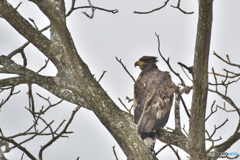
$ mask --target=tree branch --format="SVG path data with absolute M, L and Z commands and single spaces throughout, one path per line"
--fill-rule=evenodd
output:
M 191 116 L 189 126 L 189 136 L 190 160 L 200 160 L 207 159 L 206 151 L 205 146 L 205 118 L 207 102 L 208 88 L 208 74 L 209 52 L 211 35 L 212 25 L 212 0 L 199 0 L 199 12 L 197 30 L 197 34 L 196 38 L 194 54 L 193 75 L 193 90 L 191 108 Z
M 193 12 L 187 12 L 183 10 L 180 8 L 180 4 L 181 0 L 178 0 L 178 2 L 177 6 L 175 6 L 171 5 L 171 7 L 179 9 L 182 13 L 187 14 L 193 14 L 195 12 L 191 11 Z
M 68 127 L 71 123 L 74 117 L 74 116 L 76 113 L 76 112 L 82 107 L 78 106 L 74 109 L 76 110 L 73 110 L 72 114 L 68 122 L 62 131 L 55 137 L 51 139 L 48 143 L 41 147 L 40 151 L 39 152 L 39 159 L 41 160 L 43 159 L 42 156 L 44 150 L 48 147 L 55 141 L 59 138 L 64 134 L 67 132 Z
M 211 112 L 207 118 L 205 118 L 205 121 L 209 120 L 207 119 L 211 117 L 210 116 L 216 112 L 217 110 L 217 106 L 214 112 L 213 109 L 213 107 L 216 101 L 215 99 L 211 107 Z
M 155 34 L 158 40 L 158 51 L 161 57 L 168 66 L 169 68 L 172 72 L 173 73 L 178 77 L 181 82 L 181 85 L 184 86 L 185 86 L 185 83 L 179 74 L 180 73 L 176 73 L 172 68 L 169 62 L 169 58 L 166 60 L 163 56 L 160 50 L 160 41 L 159 34 L 158 36 L 155 32 Z
M 115 150 L 115 146 L 111 147 L 113 148 L 113 150 L 116 160 L 118 160 L 118 158 Z
M 0 139 L 4 141 L 8 142 L 12 144 L 18 148 L 22 151 L 32 160 L 37 160 L 31 153 L 19 144 L 12 139 L 7 138 L 3 136 L 0 136 Z M 0 129 L 1 134 L 2 132 L 0 127 Z
M 7 98 L 4 100 L 3 98 L 0 104 L 0 110 L 2 106 L 8 101 L 9 101 L 10 98 L 15 94 L 16 94 L 20 93 L 20 89 L 19 91 L 14 93 L 14 88 L 16 87 L 13 86 L 9 88 L 11 89 L 9 94 Z M 4 90 L 6 89 L 1 89 L 1 92 Z
M 103 72 L 98 81 L 98 84 L 100 82 L 104 75 L 107 71 L 103 71 Z
M 135 83 L 135 79 L 134 78 L 127 69 L 125 65 L 122 63 L 121 58 L 120 60 L 116 57 L 115 57 L 117 61 L 121 64 L 124 69 L 132 79 Z
M 0 13 L 4 19 L 8 21 L 19 33 L 27 39 L 34 45 L 43 53 L 55 64 L 57 68 L 61 68 L 61 65 L 58 64 L 59 60 L 57 59 L 57 55 L 62 52 L 58 50 L 56 50 L 53 46 L 55 45 L 51 43 L 49 39 L 45 37 L 42 33 L 35 28 L 18 13 L 11 5 L 4 0 L 1 0 L 0 3 Z M 28 32 L 25 31 L 27 30 Z
M 232 63 L 230 60 L 228 55 L 226 55 L 227 59 L 228 60 L 225 60 L 214 51 L 213 55 L 214 55 L 224 62 L 228 64 L 229 65 L 237 67 L 240 69 L 240 65 L 238 64 Z
M 95 5 L 86 6 L 74 7 L 75 5 L 75 0 L 71 0 L 73 1 L 72 4 L 71 8 L 66 15 L 66 17 L 70 15 L 74 10 L 81 9 L 86 9 L 90 8 L 95 11 L 96 10 L 98 10 L 113 13 L 111 14 L 115 14 L 119 12 L 117 9 L 111 10 L 99 7 L 93 6 Z
M 147 14 L 152 13 L 161 9 L 165 7 L 169 1 L 170 0 L 166 0 L 166 2 L 164 2 L 164 5 L 158 8 L 154 9 L 150 11 L 145 12 L 135 11 L 132 13 L 137 14 Z
M 89 18 L 92 19 L 94 15 L 95 9 L 92 5 L 90 0 L 88 0 L 89 5 L 91 8 L 92 12 L 91 16 L 85 12 L 81 12 L 84 14 Z

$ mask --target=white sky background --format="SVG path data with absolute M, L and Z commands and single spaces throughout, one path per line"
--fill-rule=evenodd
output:
M 178 0 L 171 0 L 166 7 L 156 12 L 150 14 L 144 15 L 133 14 L 133 11 L 149 11 L 163 5 L 165 1 L 153 0 L 149 1 L 105 0 L 92 0 L 92 5 L 108 9 L 119 9 L 118 13 L 114 14 L 96 10 L 93 19 L 87 18 L 81 11 L 85 11 L 91 15 L 91 9 L 75 10 L 67 20 L 67 24 L 70 31 L 79 54 L 98 80 L 104 70 L 107 71 L 100 83 L 104 89 L 120 108 L 124 109 L 118 100 L 119 96 L 128 107 L 132 106 L 125 99 L 126 96 L 133 97 L 133 81 L 127 74 L 120 64 L 116 61 L 115 57 L 121 59 L 136 80 L 140 72 L 139 68 L 134 68 L 134 62 L 144 55 L 158 56 L 159 60 L 158 66 L 160 70 L 169 71 L 167 66 L 160 57 L 157 48 L 157 39 L 154 32 L 160 35 L 161 43 L 161 51 L 165 58 L 170 57 L 170 62 L 174 70 L 179 73 L 188 85 L 191 85 L 191 81 L 187 78 L 180 67 L 176 62 L 182 62 L 188 66 L 192 66 L 197 26 L 198 10 L 197 0 L 182 0 L 181 4 L 181 8 L 188 12 L 194 11 L 194 14 L 190 15 L 183 14 L 178 10 L 171 7 L 170 5 L 176 6 Z M 61 159 L 75 160 L 78 156 L 82 159 L 107 159 L 111 160 L 115 159 L 111 146 L 116 146 L 116 150 L 119 160 L 126 159 L 126 157 L 117 143 L 93 113 L 81 107 L 69 128 L 69 131 L 74 131 L 74 134 L 70 134 L 68 138 L 63 138 L 55 142 L 43 153 L 44 160 Z M 221 62 L 219 59 L 213 56 L 213 51 L 224 57 L 229 54 L 231 61 L 239 64 L 240 52 L 239 38 L 240 34 L 239 10 L 240 0 L 215 0 L 213 10 L 213 20 L 210 56 L 209 71 L 213 66 L 216 72 L 224 73 L 221 68 L 237 71 Z M 16 92 L 21 89 L 21 93 L 13 97 L 7 104 L 2 107 L 0 114 L 0 125 L 6 137 L 26 130 L 32 124 L 33 118 L 24 107 L 28 106 L 27 85 L 23 85 L 16 88 Z M 226 113 L 220 109 L 207 121 L 206 126 L 211 134 L 214 129 L 214 125 L 218 126 L 224 122 L 227 116 L 229 120 L 224 127 L 218 130 L 214 137 L 216 140 L 220 136 L 225 140 L 234 132 L 238 119 L 236 113 Z M 25 38 L 18 34 L 4 19 L 0 19 L 0 53 L 6 55 L 26 42 Z M 48 25 L 49 21 L 35 5 L 28 1 L 8 0 L 15 8 L 21 1 L 23 3 L 18 10 L 26 19 L 33 18 L 39 29 Z M 57 127 L 61 123 L 63 119 L 69 119 L 72 111 L 76 105 L 65 102 L 46 113 L 45 117 L 48 122 L 55 120 L 53 126 Z M 46 58 L 31 45 L 24 49 L 29 62 L 27 67 L 35 71 L 39 70 L 45 63 Z M 45 144 L 49 138 L 44 138 L 40 137 L 24 145 L 24 146 L 37 157 L 40 146 Z M 240 85 L 234 85 L 227 91 L 235 103 L 239 106 Z M 45 97 L 49 97 L 53 104 L 60 101 L 48 92 L 34 85 L 34 93 L 41 93 Z M 216 104 L 223 106 L 223 102 L 220 98 L 213 94 L 209 94 L 207 111 L 206 115 L 210 114 L 210 108 L 214 99 L 217 99 Z M 165 148 L 158 156 L 167 159 L 176 159 L 174 153 L 169 148 Z M 16 149 L 5 155 L 8 159 L 17 160 L 21 158 L 22 153 Z M 51 63 L 41 74 L 56 76 L 56 70 Z M 49 106 L 46 102 L 34 94 L 37 110 L 44 106 Z M 188 119 L 182 107 L 181 109 L 182 126 L 184 123 L 188 132 Z M 172 110 L 167 126 L 174 128 L 174 115 Z M 240 143 L 238 142 L 228 151 L 240 153 Z M 191 105 L 191 94 L 183 96 L 189 109 Z M 76 6 L 88 5 L 88 1 L 77 0 Z M 154 149 L 158 151 L 165 143 L 158 142 Z M 22 64 L 21 56 L 18 55 L 13 58 L 18 63 Z M 178 150 L 182 159 L 186 159 L 187 154 L 180 150 Z M 174 82 L 179 83 L 178 78 L 171 73 Z M 7 97 L 7 92 L 0 94 L 0 99 Z M 69 0 L 66 6 L 68 11 L 71 4 Z M 228 104 L 226 109 L 232 109 Z M 49 32 L 44 33 L 49 37 Z M 29 158 L 25 155 L 24 160 Z M 210 145 L 211 144 L 207 144 L 207 149 Z M 211 76 L 209 80 L 213 80 Z

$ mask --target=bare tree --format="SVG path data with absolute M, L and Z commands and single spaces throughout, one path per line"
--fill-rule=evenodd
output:
M 212 23 L 212 0 L 199 0 L 199 13 L 198 24 L 193 66 L 189 67 L 181 63 L 178 63 L 192 74 L 192 86 L 186 86 L 181 76 L 173 70 L 168 59 L 166 60 L 160 51 L 160 39 L 156 34 L 158 42 L 160 55 L 175 75 L 179 77 L 181 84 L 179 91 L 176 91 L 174 108 L 175 112 L 175 128 L 171 131 L 163 130 L 158 135 L 158 139 L 167 144 L 153 155 L 147 148 L 135 130 L 132 121 L 131 109 L 126 112 L 119 109 L 99 84 L 104 72 L 98 82 L 90 72 L 86 63 L 84 63 L 76 49 L 70 33 L 66 24 L 66 19 L 74 10 L 86 8 L 91 8 L 92 12 L 91 15 L 84 13 L 88 18 L 94 18 L 95 9 L 116 14 L 118 10 L 111 10 L 93 6 L 90 1 L 88 6 L 75 7 L 75 0 L 72 0 L 72 5 L 70 10 L 65 14 L 65 5 L 64 0 L 31 0 L 48 18 L 51 24 L 43 29 L 39 30 L 33 19 L 29 20 L 33 22 L 33 26 L 16 11 L 21 4 L 15 8 L 8 4 L 6 0 L 0 0 L 0 15 L 20 34 L 29 41 L 6 56 L 0 56 L 0 73 L 16 74 L 17 76 L 11 78 L 1 79 L 0 83 L 1 91 L 9 91 L 9 96 L 1 102 L 0 108 L 15 95 L 20 91 L 15 91 L 15 87 L 22 84 L 27 84 L 28 90 L 29 107 L 27 109 L 32 116 L 34 120 L 33 124 L 24 132 L 12 136 L 7 135 L 0 129 L 0 146 L 5 146 L 5 152 L 0 148 L 0 158 L 5 159 L 3 153 L 9 151 L 14 148 L 18 148 L 31 159 L 43 159 L 43 152 L 53 143 L 60 138 L 72 133 L 67 130 L 74 117 L 75 113 L 82 107 L 92 110 L 101 122 L 116 140 L 125 154 L 130 159 L 157 159 L 156 155 L 166 147 L 170 147 L 174 152 L 177 158 L 180 159 L 178 153 L 173 146 L 180 148 L 190 155 L 190 159 L 198 160 L 209 159 L 215 159 L 219 157 L 211 157 L 210 152 L 223 152 L 240 139 L 240 110 L 230 97 L 227 96 L 227 89 L 229 85 L 237 82 L 240 78 L 240 74 L 225 69 L 226 75 L 216 73 L 212 69 L 212 73 L 215 79 L 214 83 L 208 82 L 208 62 Z M 213 111 L 214 103 L 211 108 L 211 113 L 206 119 L 207 97 L 209 91 L 217 94 L 233 107 L 232 112 L 238 112 L 239 120 L 236 130 L 229 139 L 217 145 L 213 144 L 216 140 L 212 138 L 216 131 L 226 123 L 226 121 L 221 125 L 215 128 L 214 132 L 210 135 L 205 128 L 205 122 L 216 111 Z M 42 115 L 55 106 L 59 104 L 63 101 L 67 101 L 77 105 L 71 116 L 64 126 L 65 120 L 55 129 L 50 125 L 54 122 L 47 123 Z M 190 90 L 193 90 L 189 133 L 183 133 L 181 127 L 179 109 L 180 100 L 184 102 L 180 95 L 184 93 L 188 94 Z M 38 49 L 48 58 L 44 66 L 35 72 L 27 67 L 27 59 L 24 50 L 31 43 Z M 52 104 L 50 100 L 42 95 L 38 94 L 39 97 L 46 101 L 49 105 L 39 111 L 36 110 L 32 91 L 32 84 L 36 84 L 60 98 L 59 102 Z M 38 158 L 21 145 L 40 135 L 51 136 L 51 140 L 39 149 Z M 53 63 L 57 69 L 58 73 L 56 76 L 44 76 L 39 73 L 47 66 L 49 60 Z M 159 10 L 166 6 L 169 0 L 167 0 L 164 5 L 151 11 L 145 12 L 134 11 L 135 14 L 148 14 Z M 215 53 L 216 56 L 227 64 L 240 68 L 240 65 L 231 62 L 229 56 L 226 61 Z M 15 63 L 12 58 L 18 54 L 22 55 L 23 65 Z M 194 12 L 187 12 L 180 8 L 180 0 L 177 5 L 171 7 L 178 9 L 185 14 L 191 14 Z M 50 28 L 51 35 L 49 40 L 42 32 Z M 24 136 L 29 137 L 20 143 L 15 141 L 16 138 Z M 220 85 L 226 87 L 226 92 L 222 93 L 217 90 Z M 39 130 L 38 125 L 41 121 L 46 125 L 44 129 Z M 212 146 L 206 150 L 206 141 L 212 142 Z M 223 76 L 226 79 L 220 83 L 216 79 Z M 215 86 L 215 90 L 208 88 L 208 84 Z M 121 61 L 117 59 L 123 66 L 130 76 L 131 75 Z M 229 112 L 225 107 L 221 107 L 217 105 L 217 107 Z M 114 154 L 117 160 L 117 155 L 113 146 Z M 226 82 L 231 77 L 232 81 Z M 205 139 L 205 133 L 209 136 Z M 46 132 L 47 128 L 51 132 Z

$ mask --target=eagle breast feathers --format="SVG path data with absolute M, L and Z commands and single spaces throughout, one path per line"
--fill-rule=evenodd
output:
M 173 96 L 174 86 L 170 76 L 169 72 L 163 72 L 157 69 L 154 69 L 146 72 L 142 72 L 135 83 L 134 88 L 134 122 L 137 124 L 142 114 L 145 103 L 155 89 L 155 92 L 150 101 L 148 102 L 146 111 L 142 121 L 140 125 L 139 126 L 139 131 L 137 132 L 152 132 L 163 127 L 166 123 L 168 119 L 172 104 L 173 100 Z

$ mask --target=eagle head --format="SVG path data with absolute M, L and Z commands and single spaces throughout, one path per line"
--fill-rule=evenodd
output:
M 138 66 L 139 66 L 139 67 L 142 71 L 152 66 L 154 66 L 154 68 L 157 67 L 155 63 L 158 61 L 157 58 L 158 57 L 148 56 L 144 56 L 142 57 L 137 61 L 135 63 L 135 67 Z

